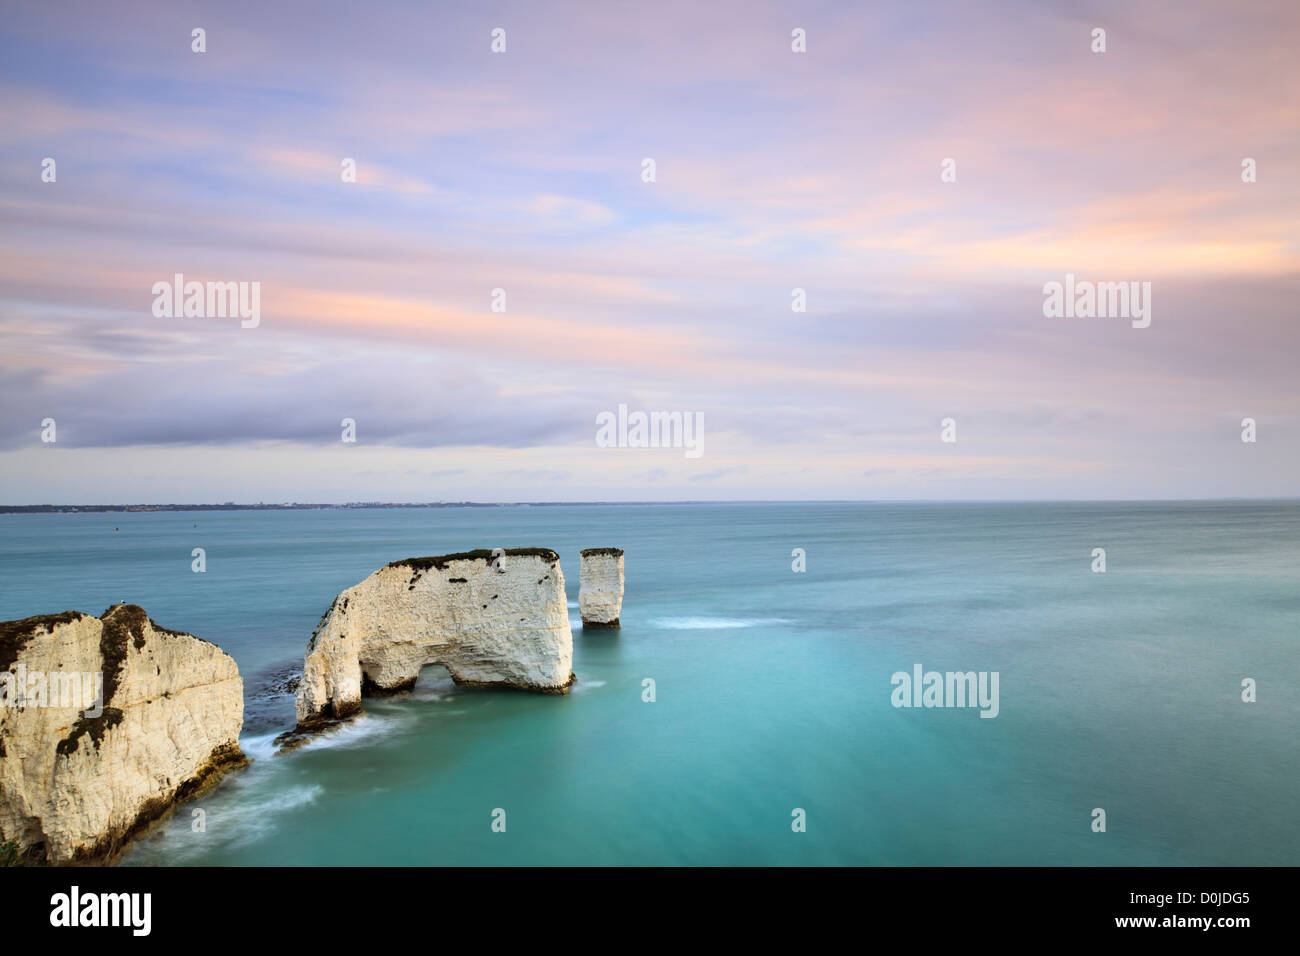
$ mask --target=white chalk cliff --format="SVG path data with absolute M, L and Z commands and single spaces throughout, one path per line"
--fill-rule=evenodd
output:
M 557 553 L 543 548 L 488 550 L 393 562 L 339 595 L 319 623 L 309 643 L 296 701 L 299 729 L 309 729 L 325 721 L 347 717 L 358 711 L 363 694 L 391 693 L 412 688 L 423 666 L 440 663 L 460 685 L 510 687 L 550 694 L 567 694 L 572 684 L 572 640 L 564 583 Z
M 579 603 L 580 613 L 584 628 L 597 627 L 618 627 L 624 590 L 624 552 L 617 548 L 596 548 L 581 551 Z
M 243 714 L 243 686 L 234 660 L 211 643 L 155 625 L 138 605 L 115 605 L 98 618 L 77 611 L 0 623 L 0 672 L 4 672 L 4 704 L 0 708 L 0 842 L 16 843 L 20 860 L 31 863 L 102 862 L 112 858 L 129 836 L 226 767 L 245 762 L 237 741 Z M 102 698 L 68 691 L 70 686 L 91 675 L 102 682 Z

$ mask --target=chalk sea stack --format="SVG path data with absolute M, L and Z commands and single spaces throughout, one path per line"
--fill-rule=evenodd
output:
M 243 714 L 243 687 L 235 661 L 217 646 L 193 636 L 157 626 L 139 605 L 114 605 L 99 618 L 75 611 L 0 623 L 0 672 L 4 701 L 0 709 L 0 843 L 16 844 L 18 860 L 29 864 L 98 863 L 110 861 L 132 835 L 226 769 L 246 762 L 237 741 Z
M 513 688 L 548 694 L 567 694 L 575 679 L 572 669 L 572 639 L 563 577 L 556 552 L 542 547 L 477 551 L 394 561 L 336 597 L 310 639 L 296 701 L 299 733 L 357 713 L 362 696 L 394 693 L 413 688 L 421 668 L 435 663 L 444 666 L 458 685 Z
M 620 626 L 621 607 L 624 590 L 624 551 L 617 548 L 595 548 L 581 550 L 579 604 L 580 614 L 584 628 L 616 628 Z

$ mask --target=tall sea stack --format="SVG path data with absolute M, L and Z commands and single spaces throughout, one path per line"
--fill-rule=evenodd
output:
M 581 550 L 579 607 L 584 628 L 618 628 L 624 588 L 624 551 L 617 548 L 595 548 Z

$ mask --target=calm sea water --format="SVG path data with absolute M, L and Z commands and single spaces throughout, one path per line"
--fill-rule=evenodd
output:
M 695 505 L 15 516 L 0 517 L 0 620 L 74 608 L 98 614 L 118 600 L 142 605 L 159 624 L 214 640 L 237 659 L 246 684 L 245 751 L 256 760 L 133 846 L 129 864 L 1300 864 L 1300 627 L 1300 502 L 1252 503 Z M 336 593 L 393 559 L 487 547 L 548 546 L 560 552 L 575 626 L 580 547 L 625 547 L 627 583 L 621 631 L 573 632 L 578 686 L 568 698 L 456 689 L 441 669 L 428 668 L 413 694 L 374 702 L 349 727 L 288 755 L 274 756 L 271 738 L 293 724 L 291 697 L 275 691 L 275 678 L 299 665 L 311 630 Z M 999 672 L 1000 716 L 982 720 L 975 709 L 894 709 L 890 676 L 919 662 L 925 669 Z M 1092 548 L 1107 548 L 1107 574 L 1090 572 Z M 207 573 L 190 572 L 192 548 L 206 548 Z M 1258 680 L 1258 702 L 1240 701 L 1244 677 Z M 791 572 L 792 549 L 806 549 L 807 573 Z M 1106 809 L 1107 833 L 1091 832 L 1094 807 Z M 506 810 L 506 833 L 491 832 L 494 809 Z M 793 809 L 806 811 L 807 832 L 792 832 Z M 656 681 L 656 702 L 642 702 L 643 679 Z M 193 808 L 206 811 L 206 831 L 193 832 Z

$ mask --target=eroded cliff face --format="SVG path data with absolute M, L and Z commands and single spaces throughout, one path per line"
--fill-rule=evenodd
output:
M 443 664 L 457 684 L 510 687 L 551 694 L 567 694 L 572 684 L 572 641 L 563 576 L 554 550 L 530 548 L 471 552 L 393 562 L 337 596 L 309 642 L 296 704 L 300 731 L 357 712 L 363 694 L 391 693 L 411 688 L 423 666 Z
M 237 741 L 243 713 L 243 686 L 234 660 L 213 644 L 154 624 L 138 605 L 115 605 L 98 618 L 77 611 L 0 623 L 0 839 L 16 843 L 22 860 L 35 863 L 102 862 L 112 858 L 127 838 L 222 769 L 244 761 Z
M 618 627 L 624 590 L 624 552 L 617 548 L 597 548 L 581 550 L 579 607 L 584 628 Z

